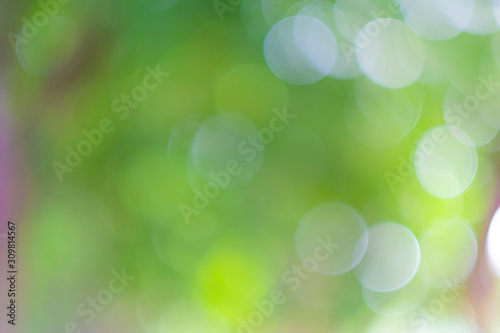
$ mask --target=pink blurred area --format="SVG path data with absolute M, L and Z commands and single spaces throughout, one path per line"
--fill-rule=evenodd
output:
M 30 185 L 28 168 L 24 162 L 25 158 L 22 141 L 11 118 L 7 109 L 7 104 L 5 99 L 0 91 L 0 235 L 6 234 L 7 221 L 12 220 L 16 222 L 22 223 L 22 215 L 26 208 L 30 191 Z

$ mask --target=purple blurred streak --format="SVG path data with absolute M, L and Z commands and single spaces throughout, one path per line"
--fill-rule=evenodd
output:
M 20 219 L 23 208 L 26 202 L 26 195 L 28 192 L 28 177 L 27 168 L 23 165 L 22 160 L 23 153 L 20 145 L 15 144 L 15 129 L 6 109 L 6 105 L 4 97 L 0 91 L 0 234 L 5 234 L 7 229 L 7 222 L 9 219 L 15 221 L 17 226 L 18 219 Z
M 11 143 L 9 129 L 7 122 L 7 118 L 5 114 L 5 107 L 3 102 L 3 98 L 0 94 L 0 233 L 5 233 L 6 227 L 5 221 L 11 218 L 9 210 L 11 206 L 9 192 L 13 189 L 12 178 Z

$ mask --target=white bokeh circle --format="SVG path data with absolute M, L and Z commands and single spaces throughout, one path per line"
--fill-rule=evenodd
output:
M 295 244 L 298 255 L 303 261 L 310 260 L 314 260 L 317 265 L 316 272 L 328 275 L 339 275 L 347 272 L 357 265 L 365 253 L 368 241 L 368 235 L 365 223 L 361 216 L 352 208 L 342 203 L 328 202 L 314 207 L 305 214 L 300 221 L 297 227 L 295 237 Z M 330 243 L 330 247 L 324 245 Z

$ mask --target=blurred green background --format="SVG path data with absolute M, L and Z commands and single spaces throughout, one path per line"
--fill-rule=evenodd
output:
M 0 57 L 0 203 L 1 233 L 5 233 L 8 218 L 18 222 L 19 275 L 18 322 L 15 328 L 1 320 L 5 332 L 145 332 L 150 333 L 239 332 L 371 332 L 499 332 L 500 228 L 493 215 L 497 206 L 497 163 L 500 146 L 500 9 L 497 1 L 469 0 L 384 1 L 191 0 L 43 1 L 2 2 Z M 318 236 L 339 243 L 324 261 L 317 257 Z M 125 271 L 131 279 L 124 282 L 115 277 Z

